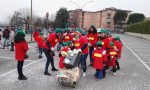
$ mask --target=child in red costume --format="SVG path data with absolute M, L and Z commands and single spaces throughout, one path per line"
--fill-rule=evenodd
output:
M 103 74 L 104 64 L 104 59 L 105 61 L 104 57 L 104 53 L 103 55 L 104 49 L 102 49 L 102 42 L 98 41 L 97 43 L 97 47 L 94 51 L 92 57 L 94 61 L 93 64 L 93 66 L 96 70 L 96 75 L 95 73 L 96 78 L 100 80 L 101 79 L 103 78 Z
M 119 62 L 117 61 L 121 58 L 122 46 L 123 46 L 119 36 L 116 36 L 115 39 L 114 44 L 116 47 L 117 51 L 117 55 L 116 66 L 117 66 L 116 69 L 117 70 L 121 69 L 120 68 Z
M 60 51 L 59 57 L 60 59 L 59 64 L 59 68 L 62 69 L 64 68 L 64 64 L 63 63 L 68 51 L 69 51 L 68 43 L 66 42 L 64 43 L 63 44 L 64 48 Z
M 39 49 L 39 58 L 42 58 L 43 46 L 44 42 L 43 33 L 40 33 L 40 35 L 36 37 L 37 44 Z
M 15 45 L 15 58 L 18 62 L 17 67 L 18 75 L 18 79 L 21 80 L 27 80 L 27 79 L 26 75 L 25 77 L 22 71 L 23 67 L 23 65 L 26 55 L 26 53 L 28 49 L 28 45 L 25 39 L 25 33 L 24 32 L 20 30 L 21 31 L 18 31 L 15 37 L 15 41 L 14 39 Z
M 108 51 L 108 65 L 112 67 L 113 69 L 112 68 L 113 74 L 114 75 L 116 75 L 116 58 L 117 60 L 116 56 L 117 58 L 117 53 L 115 47 L 114 48 L 114 43 L 112 42 L 110 42 L 110 47 Z

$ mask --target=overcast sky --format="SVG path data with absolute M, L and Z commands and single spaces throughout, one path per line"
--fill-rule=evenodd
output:
M 95 2 L 92 2 L 86 5 L 83 9 L 83 10 L 90 11 L 96 11 L 101 10 L 105 8 L 112 7 L 117 7 L 115 8 L 130 10 L 134 12 L 141 13 L 145 13 L 143 14 L 147 17 L 150 17 L 150 0 L 92 0 Z M 35 13 L 39 16 L 45 16 L 45 13 L 48 12 L 50 13 L 48 14 L 53 14 L 57 12 L 55 11 L 58 11 L 60 7 L 65 7 L 69 10 L 72 10 L 78 8 L 75 4 L 70 2 L 70 0 L 33 0 L 33 9 Z M 30 4 L 31 0 L 0 0 L 0 22 L 7 22 L 9 16 L 10 17 L 13 13 L 14 11 L 19 9 L 26 8 L 30 8 Z M 87 2 L 91 0 L 71 0 L 75 2 L 81 7 Z

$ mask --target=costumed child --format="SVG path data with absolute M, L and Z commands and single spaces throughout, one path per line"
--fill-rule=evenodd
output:
M 104 64 L 104 54 L 103 56 L 104 49 L 102 47 L 102 42 L 100 41 L 98 41 L 96 45 L 97 46 L 93 53 L 92 58 L 93 56 L 94 63 L 93 61 L 93 66 L 96 70 L 96 72 L 95 76 L 97 80 L 99 80 L 103 78 L 103 74 Z
M 64 63 L 63 65 L 64 60 L 67 55 L 68 51 L 70 50 L 68 46 L 70 44 L 66 42 L 65 42 L 61 45 L 63 45 L 63 49 L 60 51 L 59 56 L 60 59 L 59 64 L 59 68 L 62 69 L 64 68 Z
M 117 54 L 116 66 L 116 70 L 119 70 L 120 68 L 119 61 L 117 61 L 121 58 L 122 48 L 123 44 L 122 43 L 119 36 L 116 36 L 115 38 L 114 45 L 116 46 Z
M 28 77 L 24 76 L 23 72 L 22 68 L 23 70 L 23 64 L 26 57 L 26 54 L 28 50 L 28 45 L 25 39 L 25 33 L 21 30 L 19 31 L 18 31 L 16 35 L 14 40 L 15 44 L 15 58 L 18 62 L 17 67 L 18 75 L 18 79 L 21 80 L 27 80 L 27 78 Z
M 39 49 L 39 58 L 42 58 L 43 46 L 44 42 L 43 33 L 40 33 L 40 35 L 36 37 L 37 44 Z
M 113 75 L 116 76 L 116 58 L 117 60 L 116 56 L 117 58 L 117 53 L 113 42 L 110 42 L 110 46 L 108 52 L 108 65 L 112 67 Z

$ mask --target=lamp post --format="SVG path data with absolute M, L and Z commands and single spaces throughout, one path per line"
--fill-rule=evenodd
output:
M 32 0 L 31 1 L 31 42 L 32 40 L 32 31 L 33 33 L 32 28 L 32 23 L 33 25 L 32 20 Z
M 82 21 L 83 18 L 82 17 L 83 13 L 82 15 L 82 9 L 87 5 L 92 2 L 95 2 L 91 0 L 92 1 L 89 1 L 82 5 L 84 6 L 80 7 L 81 6 L 77 3 L 73 1 L 69 1 L 74 4 L 79 8 L 77 9 L 81 10 L 81 28 L 83 28 L 83 22 L 82 24 L 83 19 Z
M 48 22 L 49 14 L 47 11 L 46 16 L 46 30 L 48 34 L 49 24 L 49 20 Z

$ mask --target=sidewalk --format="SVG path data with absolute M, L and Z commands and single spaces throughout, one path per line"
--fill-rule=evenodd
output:
M 140 38 L 148 40 L 150 40 L 150 34 L 145 34 L 137 33 L 125 32 L 126 35 L 134 36 Z

